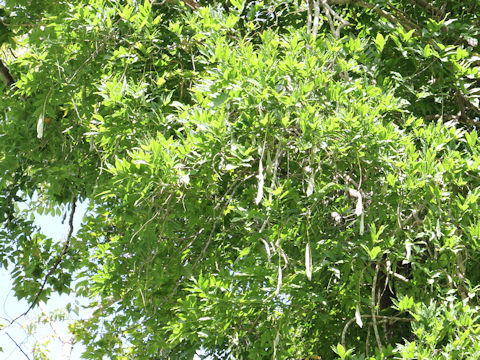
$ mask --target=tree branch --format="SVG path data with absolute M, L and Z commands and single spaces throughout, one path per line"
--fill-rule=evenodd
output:
M 314 14 L 312 32 L 312 34 L 315 38 L 318 32 L 320 14 L 320 10 L 318 2 L 318 0 L 313 0 Z M 331 25 L 331 27 L 333 23 L 331 21 L 330 14 L 327 13 L 327 18 L 329 18 L 329 22 Z M 324 0 L 319 0 L 322 1 L 326 1 Z M 333 29 L 332 32 L 334 29 L 333 27 Z
M 307 7 L 307 33 L 310 34 L 311 34 L 312 26 L 312 16 L 313 0 L 308 0 Z
M 11 337 L 9 333 L 6 333 L 7 336 L 11 339 L 20 351 L 24 354 L 26 358 L 30 360 L 30 357 L 26 354 L 18 343 Z
M 183 0 L 184 3 L 193 10 L 195 10 L 199 8 L 200 6 L 196 1 L 192 0 Z M 177 2 L 174 0 L 167 0 L 167 2 L 171 4 L 175 4 Z
M 203 258 L 208 248 L 215 233 L 216 227 L 222 216 L 226 208 L 231 202 L 236 191 L 239 185 L 255 175 L 251 174 L 244 179 L 240 181 L 236 181 L 229 187 L 225 193 L 224 198 L 228 195 L 229 197 L 225 202 L 222 207 L 219 213 L 216 217 L 209 235 L 205 244 L 203 248 L 193 264 L 191 270 L 192 272 L 198 265 Z M 177 281 L 175 286 L 168 296 L 165 297 L 160 305 L 155 308 L 161 308 L 171 297 L 175 295 L 181 284 L 185 281 L 185 277 L 182 277 Z
M 336 29 L 327 3 L 326 0 L 321 0 L 321 3 L 328 21 L 330 28 L 336 40 L 337 38 L 338 40 L 339 36 L 337 29 Z M 318 3 L 317 6 L 318 8 Z
M 391 4 L 387 2 L 387 4 L 396 14 L 396 18 L 400 20 L 402 24 L 409 25 L 407 26 L 410 27 L 405 29 L 410 30 L 414 29 L 417 30 L 421 30 L 421 28 L 418 24 L 414 22 L 414 20 L 409 17 L 402 11 Z
M 371 310 L 372 322 L 374 330 L 375 337 L 377 342 L 377 344 L 381 353 L 383 352 L 383 349 L 379 334 L 377 325 L 376 310 L 376 286 L 379 270 L 379 264 L 377 263 L 375 268 L 375 272 L 373 282 L 371 296 Z
M 375 318 L 379 320 L 381 321 L 379 322 L 389 322 L 387 321 L 393 322 L 400 321 L 409 322 L 415 320 L 411 318 L 402 317 L 390 316 L 386 316 L 376 315 Z M 347 331 L 350 325 L 355 321 L 356 321 L 356 317 L 352 317 L 346 324 L 342 332 L 341 337 L 341 342 L 342 346 L 346 348 L 346 343 L 345 339 Z M 359 315 L 363 318 L 372 318 L 372 315 Z
M 76 201 L 77 199 L 75 194 L 72 199 L 72 203 L 69 220 L 69 230 L 66 241 L 63 248 L 62 253 L 58 257 L 54 264 L 44 278 L 43 282 L 33 301 L 27 310 L 23 313 L 18 316 L 10 322 L 10 326 L 21 317 L 26 316 L 34 306 L 38 303 L 40 296 L 44 290 L 47 281 L 50 277 L 57 269 L 63 259 L 69 248 L 70 243 L 73 232 L 73 220 L 76 208 Z
M 320 9 L 319 2 L 320 2 L 328 21 L 331 30 L 336 40 L 340 38 L 340 32 L 345 26 L 350 25 L 350 23 L 337 14 L 329 5 L 327 0 L 308 0 L 308 23 L 307 27 L 309 34 L 311 30 L 311 32 L 314 37 L 317 35 L 319 25 Z M 335 19 L 341 23 L 338 27 L 335 26 L 334 19 Z M 312 7 L 314 12 L 313 23 L 313 27 L 312 24 Z
M 401 19 L 382 9 L 376 5 L 365 2 L 361 0 L 328 0 L 328 5 L 352 5 L 357 6 L 375 11 L 379 15 L 385 18 L 393 23 L 398 25 L 402 25 L 405 29 L 410 30 L 415 28 L 415 26 L 407 21 L 409 19 Z
M 445 8 L 439 9 L 432 5 L 428 2 L 425 0 L 410 0 L 411 3 L 422 7 L 427 9 L 432 12 L 432 14 L 436 16 L 437 17 L 443 17 L 445 12 Z

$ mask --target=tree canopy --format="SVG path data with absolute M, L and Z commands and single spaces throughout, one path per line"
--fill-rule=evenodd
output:
M 28 300 L 33 307 L 53 293 L 71 293 L 90 300 L 93 316 L 70 327 L 71 333 L 86 345 L 85 359 L 192 359 L 197 352 L 210 359 L 299 359 L 315 356 L 325 359 L 472 359 L 480 357 L 479 299 L 480 219 L 480 149 L 477 131 L 480 123 L 480 5 L 477 0 L 314 0 L 116 1 L 104 0 L 50 1 L 6 0 L 0 10 L 1 74 L 0 125 L 0 257 L 2 266 L 12 268 L 16 297 Z M 63 214 L 71 230 L 63 241 L 46 237 L 33 224 L 35 213 Z M 90 209 L 74 237 L 72 221 L 78 202 L 87 202 Z

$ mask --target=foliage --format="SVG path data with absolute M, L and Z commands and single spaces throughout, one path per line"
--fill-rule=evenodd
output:
M 187 6 L 191 1 L 84 1 L 74 2 L 6 2 L 1 14 L 3 47 L 18 55 L 3 59 L 16 84 L 3 87 L 0 127 L 1 210 L 0 257 L 3 266 L 14 265 L 15 294 L 35 304 L 57 291 L 90 298 L 93 317 L 76 323 L 71 332 L 86 345 L 85 358 L 191 359 L 200 350 L 212 359 L 296 359 L 315 354 L 324 358 L 478 358 L 478 290 L 480 162 L 478 139 L 479 90 L 478 19 L 475 1 L 445 2 L 445 8 L 423 2 L 329 1 L 322 14 L 297 1 L 219 1 Z M 76 201 L 87 201 L 90 208 L 77 235 L 60 242 L 44 236 L 31 224 L 35 212 L 74 214 Z M 19 202 L 28 202 L 28 211 L 19 211 Z M 318 7 L 326 2 L 309 1 Z

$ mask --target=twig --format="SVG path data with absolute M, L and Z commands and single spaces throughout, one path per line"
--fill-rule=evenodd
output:
M 432 5 L 428 2 L 425 0 L 410 0 L 411 3 L 419 5 L 431 11 L 433 15 L 441 17 L 443 17 L 444 11 L 444 9 L 439 9 Z
M 54 264 L 44 278 L 43 282 L 33 301 L 27 310 L 23 313 L 18 316 L 10 322 L 10 325 L 17 321 L 20 318 L 27 315 L 30 311 L 37 303 L 39 299 L 50 276 L 55 272 L 62 261 L 64 257 L 68 250 L 73 232 L 73 221 L 76 208 L 76 201 L 77 199 L 75 194 L 72 199 L 72 205 L 69 220 L 69 230 L 65 244 L 61 253 Z
M 308 0 L 307 9 L 307 33 L 310 34 L 311 34 L 312 26 L 312 16 L 313 0 Z
M 82 119 L 79 113 L 74 97 L 72 96 L 71 98 L 74 109 L 78 118 L 80 122 L 81 123 L 82 123 Z
M 455 91 L 455 99 L 457 103 L 459 108 L 459 112 L 458 115 L 460 118 L 464 118 L 466 117 L 466 113 L 465 100 L 461 94 L 459 89 L 457 88 Z
M 20 351 L 24 354 L 26 358 L 30 360 L 30 357 L 26 354 L 18 343 L 7 333 L 6 334 L 14 343 Z
M 71 77 L 66 80 L 66 84 L 70 84 L 75 78 L 90 61 L 95 59 L 96 57 L 105 46 L 106 45 L 106 41 L 110 39 L 110 37 L 108 37 L 101 45 L 101 46 L 95 49 L 85 61 L 81 64 L 79 66 Z
M 195 269 L 198 264 L 203 257 L 205 253 L 208 248 L 213 236 L 217 224 L 224 212 L 226 208 L 233 198 L 233 195 L 236 191 L 241 182 L 243 182 L 249 178 L 253 176 L 254 175 L 251 175 L 246 177 L 243 181 L 239 182 L 234 186 L 229 195 L 230 195 L 229 199 L 226 201 L 219 214 L 212 228 L 211 232 L 207 241 L 199 256 L 197 258 L 195 262 L 192 266 L 192 272 L 194 268 Z
M 225 209 L 232 200 L 235 192 L 239 185 L 248 179 L 255 175 L 251 174 L 241 181 L 233 184 L 230 187 L 225 193 L 225 196 L 230 195 L 229 199 L 225 202 L 214 222 L 208 238 L 203 248 L 193 264 L 191 269 L 191 273 L 195 269 L 203 257 L 207 250 L 210 244 L 216 229 L 216 227 L 221 218 L 222 214 L 224 213 Z M 162 302 L 157 308 L 161 308 L 176 292 L 185 279 L 185 277 L 181 277 L 177 282 L 174 288 L 171 292 Z
M 59 340 L 62 344 L 62 348 L 61 359 L 70 359 L 74 343 L 75 345 L 75 338 L 73 334 L 65 335 L 57 325 L 50 315 L 45 303 L 42 300 L 39 305 L 45 316 L 50 326 Z
M 337 31 L 335 27 L 334 23 L 329 10 L 328 11 L 326 0 L 321 0 L 321 3 L 328 21 L 330 28 L 335 38 L 337 39 Z
M 334 36 L 337 41 L 340 37 L 340 31 L 346 26 L 350 25 L 350 23 L 337 14 L 329 5 L 327 1 L 328 0 L 320 0 L 322 6 L 326 15 L 332 32 Z M 340 22 L 340 25 L 336 28 L 334 23 L 333 18 Z
M 409 322 L 415 320 L 411 318 L 409 318 L 392 316 L 388 316 L 376 315 L 375 318 L 380 320 L 381 322 L 390 321 L 392 322 L 397 321 L 402 321 Z M 350 325 L 355 321 L 356 321 L 356 317 L 352 317 L 346 324 L 342 332 L 341 338 L 341 342 L 342 346 L 346 347 L 345 339 L 347 331 Z M 372 315 L 359 315 L 363 318 L 373 318 Z
M 421 30 L 421 28 L 418 24 L 414 22 L 414 20 L 410 18 L 407 14 L 396 7 L 389 3 L 386 4 L 397 14 L 396 16 L 406 24 L 408 24 L 410 28 L 410 30 L 412 29 Z
M 183 0 L 183 1 L 187 6 L 193 10 L 195 10 L 199 8 L 200 6 L 196 1 L 190 0 Z M 167 2 L 171 4 L 175 4 L 177 2 L 174 0 L 166 0 Z
M 375 272 L 373 282 L 371 296 L 371 313 L 374 332 L 377 343 L 378 346 L 381 353 L 383 352 L 383 349 L 377 326 L 377 320 L 375 312 L 376 312 L 376 302 L 375 298 L 376 292 L 376 286 L 379 270 L 379 264 L 377 263 L 375 268 Z
M 327 1 L 328 0 L 323 0 L 328 10 L 336 20 L 340 22 L 340 24 L 337 28 L 336 30 L 337 32 L 336 37 L 337 35 L 337 40 L 340 36 L 340 31 L 346 26 L 350 25 L 350 23 L 346 20 L 337 14 L 329 5 Z
M 465 259 L 462 253 L 464 251 L 458 251 L 456 256 L 457 262 L 457 274 L 458 278 L 462 281 L 462 284 L 457 285 L 458 290 L 462 298 L 462 300 L 465 300 L 468 296 L 467 292 L 465 290 L 464 284 L 466 284 L 467 280 L 465 276 L 466 270 L 465 263 Z
M 158 211 L 152 216 L 152 217 L 143 224 L 141 226 L 132 236 L 130 240 L 130 245 L 134 239 L 138 234 L 141 231 L 152 221 L 159 215 L 160 215 L 161 210 L 164 210 L 162 209 Z M 168 205 L 167 206 L 168 208 Z M 168 214 L 168 211 L 167 212 Z
M 329 0 L 329 5 L 352 5 L 357 6 L 375 11 L 379 15 L 387 19 L 395 24 L 399 24 L 403 26 L 407 29 L 411 29 L 410 25 L 404 21 L 403 22 L 399 19 L 388 12 L 380 8 L 376 5 L 365 2 L 361 0 Z
M 167 198 L 165 202 L 167 206 L 156 212 L 152 218 L 142 225 L 140 229 L 131 237 L 130 244 L 136 235 L 150 222 L 154 219 L 160 214 L 161 210 L 166 210 L 164 215 L 160 234 L 164 233 L 166 222 L 170 214 L 170 205 L 174 194 L 170 194 Z M 140 275 L 140 271 L 148 264 L 155 260 L 159 250 L 159 245 L 157 241 L 157 245 L 151 256 L 146 260 L 142 262 L 138 269 L 139 277 Z M 136 261 L 134 267 L 134 274 L 135 272 Z M 162 235 L 160 235 L 161 240 Z
M 185 82 L 184 78 L 182 76 L 182 80 L 180 84 L 180 102 L 183 98 L 184 92 L 184 88 Z M 173 59 L 167 64 L 169 65 L 175 63 L 176 63 L 180 66 L 182 73 L 184 70 L 184 66 L 179 60 L 175 59 Z
M 315 38 L 318 32 L 319 22 L 320 14 L 320 10 L 318 2 L 318 0 L 313 0 L 314 12 L 313 25 L 312 30 L 312 34 Z M 329 17 L 329 14 L 327 14 L 327 17 Z M 330 22 L 331 18 L 330 20 L 329 18 L 329 24 Z
M 367 358 L 369 355 L 369 346 L 371 330 L 371 326 L 369 324 L 368 328 L 366 340 L 365 344 L 366 354 Z M 343 336 L 343 333 L 342 334 Z
M 183 239 L 183 240 L 192 239 L 188 244 L 181 249 L 180 253 L 182 253 L 187 250 L 204 230 L 204 228 L 202 228 L 196 233 L 190 236 Z

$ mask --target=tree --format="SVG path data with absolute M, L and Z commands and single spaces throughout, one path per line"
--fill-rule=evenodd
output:
M 1 14 L 4 56 L 0 69 L 4 82 L 0 128 L 1 206 L 2 221 L 0 256 L 3 266 L 14 265 L 15 294 L 35 306 L 54 292 L 71 292 L 91 299 L 94 316 L 71 329 L 76 339 L 87 344 L 85 358 L 191 359 L 200 348 L 212 359 L 298 359 L 312 354 L 326 358 L 445 358 L 478 358 L 477 299 L 480 177 L 478 135 L 479 95 L 478 14 L 476 1 L 453 2 L 328 0 L 288 1 L 138 2 L 91 1 L 31 3 L 7 0 Z M 57 243 L 37 232 L 29 218 L 35 211 L 62 212 L 72 220 L 77 201 L 88 201 L 91 210 L 75 237 L 72 228 L 65 242 Z M 20 213 L 15 203 L 28 201 L 31 213 Z

